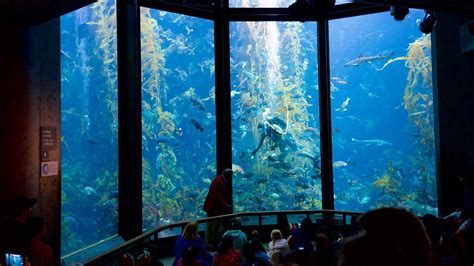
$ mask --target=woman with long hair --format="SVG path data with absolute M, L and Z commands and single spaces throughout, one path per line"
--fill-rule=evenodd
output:
M 281 262 L 280 261 L 280 257 L 283 255 L 288 255 L 290 251 L 290 249 L 287 240 L 283 238 L 281 231 L 277 229 L 274 229 L 271 233 L 271 240 L 268 246 L 269 248 L 268 254 L 269 260 L 272 265 L 287 265 Z
M 210 266 L 212 261 L 212 255 L 207 252 L 204 242 L 198 233 L 198 223 L 194 221 L 188 223 L 185 227 L 183 231 L 182 235 L 177 238 L 174 249 L 176 258 L 173 263 L 173 266 L 176 266 L 179 260 L 183 258 L 187 251 L 189 252 L 190 248 L 195 252 L 195 259 L 204 266 Z

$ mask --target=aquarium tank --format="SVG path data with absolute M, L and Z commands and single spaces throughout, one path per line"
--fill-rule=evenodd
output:
M 62 175 L 61 184 L 61 255 L 66 254 L 117 234 L 118 184 L 118 144 L 116 35 L 115 0 L 103 0 L 62 16 L 60 20 L 61 42 L 61 168 Z
M 214 53 L 214 25 L 213 21 L 145 8 L 141 8 L 140 14 L 141 36 L 142 80 L 142 129 L 143 229 L 150 229 L 160 225 L 206 216 L 202 207 L 210 183 L 216 173 L 216 135 Z
M 234 212 L 251 211 L 264 211 L 294 209 L 318 209 L 322 207 L 321 196 L 319 136 L 319 120 L 317 74 L 317 54 L 316 23 L 284 22 L 231 22 L 230 28 L 232 135 L 232 158 L 234 167 L 239 170 L 233 180 Z
M 437 213 L 437 205 L 433 117 L 431 38 L 418 30 L 417 24 L 424 15 L 422 11 L 412 10 L 404 21 L 396 21 L 387 12 L 329 21 L 331 135 L 335 210 L 363 211 L 382 206 L 406 207 L 418 214 Z M 317 22 L 231 21 L 229 27 L 230 51 L 230 95 L 232 142 L 233 196 L 234 212 L 315 209 L 322 209 L 318 59 Z M 144 7 L 140 8 L 142 161 L 142 198 L 143 230 L 180 221 L 206 217 L 202 207 L 210 185 L 216 174 L 216 144 L 216 125 L 214 21 Z M 96 3 L 61 17 L 62 196 L 61 233 L 61 251 L 64 255 L 117 234 L 118 158 L 116 27 L 115 1 L 101 0 Z M 285 7 L 295 2 L 288 0 L 257 1 L 231 0 L 230 7 Z
M 381 206 L 394 206 L 405 207 L 420 215 L 426 213 L 437 214 L 433 101 L 432 81 L 431 38 L 418 30 L 417 24 L 424 15 L 424 11 L 412 10 L 403 21 L 395 21 L 388 12 L 334 20 L 329 22 L 332 136 L 334 188 L 335 209 L 341 210 L 362 211 Z

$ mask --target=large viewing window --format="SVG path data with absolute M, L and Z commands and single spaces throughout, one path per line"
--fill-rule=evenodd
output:
M 249 8 L 271 8 L 284 7 L 288 7 L 292 4 L 296 2 L 296 0 L 229 0 L 229 7 L 233 7 L 238 8 L 238 7 Z
M 416 20 L 424 17 L 424 12 L 413 10 L 402 22 L 397 22 L 387 13 L 376 14 L 330 21 L 331 98 L 334 174 L 335 208 L 339 210 L 364 211 L 372 208 L 384 206 L 397 206 L 409 208 L 418 214 L 437 213 L 437 205 L 433 119 L 433 97 L 431 77 L 431 40 L 429 35 L 424 35 L 417 29 Z
M 319 161 L 319 117 L 317 84 L 316 23 L 280 22 L 237 22 L 230 25 L 231 61 L 232 152 L 234 166 L 233 190 L 234 212 L 288 209 L 300 209 L 321 208 L 321 195 Z
M 156 226 L 206 216 L 202 209 L 208 188 L 216 172 L 216 137 L 214 55 L 214 26 L 212 21 L 156 10 L 141 8 L 141 19 L 142 99 L 142 124 L 143 206 L 143 228 L 148 229 Z
M 63 255 L 117 234 L 118 162 L 117 87 L 116 54 L 115 2 L 111 0 L 103 0 L 73 12 L 61 17 L 61 142 L 62 156 L 61 167 L 62 171 L 61 194 L 61 254 Z
M 146 231 L 157 226 L 205 217 L 202 207 L 211 183 L 217 172 L 217 162 L 230 165 L 228 156 L 232 154 L 234 212 L 309 209 L 322 209 L 322 191 L 332 191 L 321 187 L 321 173 L 319 93 L 318 74 L 318 47 L 318 38 L 317 22 L 241 21 L 245 14 L 234 17 L 229 26 L 230 48 L 230 89 L 230 98 L 220 100 L 219 109 L 227 111 L 230 103 L 231 114 L 224 114 L 216 121 L 215 51 L 226 49 L 227 40 L 214 40 L 214 21 L 142 7 L 140 11 L 140 41 L 141 61 L 131 56 L 134 42 L 123 45 L 130 69 L 141 67 L 141 88 L 124 88 L 123 101 L 133 102 L 141 92 L 142 133 L 132 133 L 131 140 L 141 137 L 142 147 L 129 145 L 134 152 L 142 152 L 142 206 L 133 206 L 142 210 L 142 228 Z M 395 21 L 387 12 L 329 21 L 329 42 L 332 155 L 333 170 L 334 194 L 324 195 L 334 198 L 335 210 L 363 211 L 383 206 L 405 207 L 420 215 L 427 213 L 437 214 L 431 46 L 430 35 L 423 35 L 417 28 L 417 19 L 422 19 L 425 12 L 412 10 L 404 21 Z M 116 8 L 114 0 L 102 0 L 61 17 L 61 173 L 61 254 L 65 255 L 117 234 L 118 216 L 118 136 Z M 268 1 L 230 0 L 230 7 L 288 7 L 295 0 Z M 174 4 L 163 6 L 171 10 L 177 9 L 189 14 L 212 17 L 205 9 L 184 8 Z M 220 84 L 228 84 L 226 66 L 217 71 Z M 225 143 L 216 143 L 216 128 L 223 130 L 222 135 Z M 124 191 L 139 197 L 139 193 L 131 186 Z M 232 142 L 226 132 L 230 116 Z M 218 150 L 222 160 L 216 160 L 216 145 L 221 145 Z M 337 0 L 338 4 L 350 2 L 345 0 Z M 126 33 L 132 27 L 119 30 Z M 135 163 L 122 162 L 127 167 Z

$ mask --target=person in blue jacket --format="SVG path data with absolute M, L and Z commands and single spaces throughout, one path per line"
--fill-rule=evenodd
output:
M 174 249 L 175 255 L 175 259 L 172 266 L 176 266 L 178 261 L 184 256 L 187 250 L 191 247 L 196 251 L 196 260 L 200 262 L 204 266 L 210 266 L 212 262 L 213 256 L 205 249 L 205 245 L 203 240 L 198 234 L 198 223 L 193 221 L 187 224 L 184 229 L 182 235 L 177 238 Z

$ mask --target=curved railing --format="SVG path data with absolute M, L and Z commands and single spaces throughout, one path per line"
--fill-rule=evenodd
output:
M 347 217 L 356 216 L 362 214 L 357 212 L 340 211 L 328 210 L 290 210 L 286 211 L 277 211 L 255 212 L 245 212 L 204 218 L 196 220 L 199 224 L 224 219 L 229 219 L 237 217 L 251 217 L 258 216 L 258 224 L 255 226 L 260 226 L 264 225 L 263 221 L 265 216 L 272 216 L 284 214 L 287 215 L 305 215 L 309 217 L 314 214 L 320 214 L 324 217 L 342 216 L 342 226 L 347 225 Z M 190 221 L 182 221 L 179 222 L 162 226 L 159 226 L 121 244 L 83 262 L 86 265 L 100 265 L 102 260 L 103 261 L 119 255 L 133 247 L 139 246 L 144 244 L 148 241 L 153 241 L 159 239 L 159 233 L 169 229 L 178 228 L 183 228 Z

